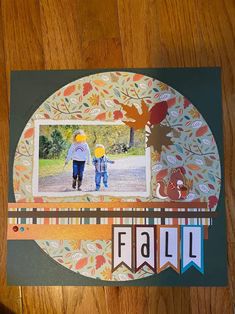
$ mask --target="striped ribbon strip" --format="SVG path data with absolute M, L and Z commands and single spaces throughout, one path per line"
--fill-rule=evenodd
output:
M 8 220 L 9 224 L 72 224 L 147 224 L 160 224 L 179 225 L 183 224 L 206 225 L 211 225 L 212 219 L 216 216 L 216 212 L 211 212 L 207 207 L 207 203 L 197 202 L 157 202 L 153 203 L 149 202 L 138 202 L 136 203 L 125 202 L 121 203 L 85 203 L 88 207 L 83 208 L 81 207 L 84 203 L 61 203 L 57 204 L 53 203 L 9 203 Z M 155 205 L 151 207 L 147 207 L 148 204 Z M 118 207 L 114 207 L 114 205 L 119 205 Z M 108 205 L 108 207 L 104 207 L 104 205 Z

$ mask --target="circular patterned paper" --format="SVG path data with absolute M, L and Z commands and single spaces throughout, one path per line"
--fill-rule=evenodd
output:
M 168 181 L 172 170 L 180 169 L 187 183 L 187 192 L 182 200 L 208 202 L 210 210 L 216 210 L 220 191 L 221 179 L 219 154 L 212 132 L 200 113 L 190 101 L 171 87 L 155 79 L 139 74 L 124 72 L 107 72 L 88 76 L 68 84 L 53 94 L 39 106 L 28 122 L 21 136 L 16 149 L 13 170 L 14 190 L 16 202 L 93 202 L 118 200 L 119 201 L 135 201 L 135 197 L 124 197 L 120 198 L 108 196 L 90 195 L 59 197 L 44 196 L 35 198 L 32 191 L 33 173 L 34 129 L 36 120 L 59 120 L 116 121 L 121 120 L 130 126 L 141 128 L 143 123 L 147 126 L 146 130 L 148 137 L 147 145 L 151 148 L 151 183 L 150 194 L 147 198 L 141 197 L 137 201 L 158 201 L 157 184 L 161 181 Z M 60 264 L 74 271 L 89 277 L 107 280 L 127 280 L 143 278 L 152 274 L 150 270 L 144 268 L 135 274 L 123 267 L 111 274 L 111 242 L 100 239 L 91 242 L 85 239 L 81 241 L 36 241 L 40 247 Z M 154 142 L 155 133 L 162 140 Z

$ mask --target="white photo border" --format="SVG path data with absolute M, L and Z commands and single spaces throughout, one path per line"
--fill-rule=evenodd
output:
M 38 190 L 39 186 L 39 144 L 40 126 L 45 125 L 76 125 L 80 126 L 85 125 L 111 125 L 109 126 L 118 125 L 126 125 L 121 121 L 101 121 L 79 120 L 54 120 L 46 119 L 42 120 L 38 119 L 39 120 L 34 120 L 34 127 L 35 131 L 34 136 L 34 144 L 33 165 L 32 190 L 33 196 L 40 197 L 44 196 L 57 198 L 62 197 L 68 197 L 91 196 L 101 196 L 128 197 L 150 197 L 151 175 L 151 152 L 149 147 L 145 147 L 146 167 L 145 171 L 146 179 L 146 192 L 120 192 L 98 191 L 86 192 L 80 191 L 58 192 L 41 192 Z

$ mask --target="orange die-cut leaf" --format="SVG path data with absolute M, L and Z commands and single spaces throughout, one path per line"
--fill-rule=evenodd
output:
M 143 99 L 141 102 L 141 113 L 140 113 L 135 105 L 130 106 L 123 104 L 120 103 L 120 104 L 125 112 L 125 118 L 129 120 L 125 120 L 124 123 L 130 127 L 133 127 L 135 130 L 144 128 L 149 120 L 149 114 L 148 107 L 144 101 Z

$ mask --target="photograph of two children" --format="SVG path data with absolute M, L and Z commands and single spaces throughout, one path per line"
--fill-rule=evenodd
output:
M 38 178 L 38 193 L 60 193 L 76 191 L 77 194 L 98 192 L 127 193 L 146 192 L 146 160 L 145 137 L 145 130 L 135 130 L 124 124 L 120 125 L 49 125 L 39 125 L 39 137 L 38 141 L 39 145 Z

